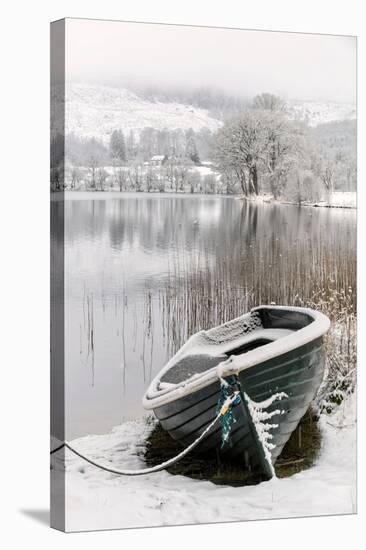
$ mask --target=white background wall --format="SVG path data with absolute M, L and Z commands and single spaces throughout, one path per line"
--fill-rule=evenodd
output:
M 359 516 L 287 520 L 190 527 L 120 531 L 66 535 L 50 530 L 46 525 L 32 519 L 21 510 L 47 510 L 48 504 L 49 356 L 48 352 L 49 316 L 49 198 L 48 191 L 49 133 L 49 22 L 65 16 L 191 24 L 359 35 L 359 205 L 365 202 L 364 182 L 365 116 L 365 45 L 366 35 L 361 1 L 313 0 L 259 0 L 255 2 L 228 0 L 141 0 L 119 2 L 110 0 L 55 0 L 38 3 L 14 0 L 2 5 L 1 30 L 1 109 L 0 130 L 2 158 L 0 175 L 1 297 L 0 307 L 1 331 L 0 364 L 1 371 L 0 388 L 1 426 L 0 543 L 3 548 L 31 547 L 57 549 L 67 544 L 69 548 L 134 547 L 149 545 L 153 548 L 200 548 L 213 544 L 213 548 L 257 548 L 292 546 L 297 549 L 360 547 L 362 524 L 365 520 L 364 430 L 365 354 L 363 342 L 365 331 L 365 315 L 360 320 L 359 389 L 359 453 Z M 365 302 L 362 282 L 365 275 L 365 208 L 361 206 L 359 220 L 360 307 Z

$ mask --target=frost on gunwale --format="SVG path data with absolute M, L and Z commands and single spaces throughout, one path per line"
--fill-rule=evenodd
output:
M 251 366 L 270 359 L 278 355 L 296 348 L 326 333 L 329 328 L 330 322 L 328 318 L 320 312 L 304 308 L 289 306 L 270 306 L 276 309 L 285 309 L 291 311 L 304 311 L 311 315 L 313 319 L 311 323 L 299 330 L 263 328 L 258 310 L 269 306 L 260 306 L 252 311 L 222 325 L 206 331 L 201 331 L 193 335 L 157 375 L 151 383 L 143 399 L 143 405 L 148 410 L 165 403 L 184 396 L 196 389 L 200 389 L 209 383 L 226 376 L 237 374 L 242 370 Z M 173 386 L 160 386 L 161 382 L 175 383 L 170 375 L 168 380 L 163 379 L 168 372 L 179 366 L 179 362 L 192 355 L 217 357 L 222 354 L 223 360 L 214 367 L 191 374 Z M 239 355 L 229 355 L 233 345 L 240 346 L 260 336 L 271 340 L 268 344 Z
M 235 341 L 239 342 L 240 336 L 245 337 L 259 329 L 263 328 L 259 315 L 255 312 L 251 312 L 244 314 L 217 327 L 207 330 L 203 330 L 191 336 L 188 340 L 176 354 L 160 372 L 155 380 L 155 387 L 150 396 L 154 396 L 155 391 L 172 389 L 174 385 L 171 380 L 163 381 L 164 375 L 173 368 L 176 364 L 187 356 L 198 355 L 208 355 L 216 357 L 224 354 L 228 343 Z M 187 381 L 191 382 L 197 378 L 201 378 L 204 372 L 199 372 L 187 377 Z M 183 381 L 178 389 L 182 391 L 186 385 Z M 228 364 L 232 361 L 228 358 L 228 360 L 221 362 L 220 365 Z

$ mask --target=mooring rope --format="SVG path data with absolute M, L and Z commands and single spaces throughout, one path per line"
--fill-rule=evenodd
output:
M 66 448 L 79 457 L 92 465 L 104 471 L 118 475 L 131 476 L 145 475 L 163 470 L 179 461 L 199 444 L 221 417 L 225 415 L 231 410 L 232 406 L 240 401 L 240 396 L 239 391 L 234 391 L 233 394 L 226 398 L 214 420 L 208 425 L 195 441 L 194 441 L 180 453 L 174 457 L 164 462 L 152 467 L 139 470 L 115 469 L 98 463 L 84 455 L 75 449 L 66 441 L 49 453 L 52 455 L 64 448 Z

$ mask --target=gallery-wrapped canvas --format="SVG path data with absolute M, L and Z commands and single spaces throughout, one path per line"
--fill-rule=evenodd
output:
M 67 532 L 356 513 L 356 37 L 80 19 L 63 19 L 51 24 L 51 526 Z

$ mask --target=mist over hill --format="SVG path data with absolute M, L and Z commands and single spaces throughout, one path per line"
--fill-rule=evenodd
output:
M 229 95 L 215 89 L 200 89 L 191 91 L 161 90 L 154 88 L 135 89 L 119 88 L 87 84 L 68 84 L 66 88 L 66 133 L 87 138 L 94 137 L 106 143 L 114 129 L 120 129 L 126 134 L 132 129 L 138 136 L 142 129 L 147 127 L 159 130 L 191 129 L 198 131 L 204 128 L 214 132 L 220 128 L 225 120 L 236 116 L 250 107 L 252 99 Z M 330 122 L 356 119 L 355 105 L 342 103 L 315 101 L 286 100 L 286 110 L 290 119 L 302 121 L 311 127 Z
M 314 127 L 328 123 L 332 123 L 337 121 L 354 120 L 356 119 L 356 106 L 351 103 L 342 103 L 323 101 L 312 101 L 290 100 L 286 102 L 287 104 L 287 108 L 290 118 L 299 120 L 304 122 L 311 127 Z
M 232 96 L 215 89 L 175 90 L 117 88 L 97 85 L 68 83 L 66 87 L 65 108 L 65 136 L 62 115 L 57 128 L 57 120 L 53 122 L 52 177 L 54 188 L 58 190 L 62 187 L 64 159 L 66 163 L 66 184 L 72 189 L 103 189 L 109 185 L 125 190 L 143 191 L 208 192 L 242 193 L 246 196 L 268 192 L 276 199 L 280 197 L 301 202 L 305 200 L 319 200 L 322 194 L 337 191 L 355 192 L 357 179 L 356 160 L 356 108 L 351 104 L 315 101 L 286 100 L 269 93 L 258 94 L 253 98 Z M 54 89 L 53 93 L 63 100 L 63 89 Z
M 120 129 L 126 134 L 132 129 L 137 135 L 145 128 L 152 128 L 159 130 L 192 129 L 196 131 L 206 128 L 214 133 L 223 123 L 209 114 L 208 110 L 189 104 L 180 103 L 176 101 L 163 101 L 159 99 L 145 97 L 125 88 L 112 88 L 103 86 L 79 85 L 68 85 L 66 91 L 66 133 L 72 133 L 80 137 L 95 137 L 106 143 L 114 129 Z

